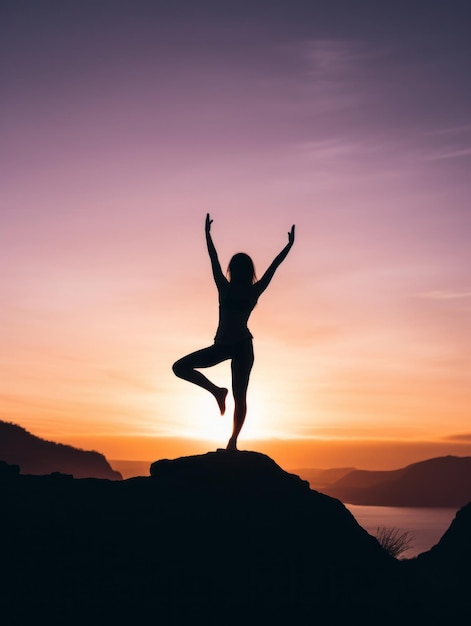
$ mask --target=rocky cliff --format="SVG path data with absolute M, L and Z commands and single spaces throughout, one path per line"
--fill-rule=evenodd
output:
M 392 559 L 337 500 L 310 489 L 299 477 L 285 472 L 268 457 L 253 452 L 229 453 L 224 451 L 174 460 L 161 460 L 152 465 L 151 476 L 119 481 L 67 478 L 60 475 L 46 477 L 23 476 L 13 471 L 0 478 L 2 510 L 0 529 L 3 580 L 0 586 L 0 606 L 8 624 L 25 624 L 34 621 L 89 624 L 246 624 L 411 624 L 423 620 L 431 624 L 449 614 L 449 596 L 440 593 L 421 571 Z M 454 598 L 455 616 L 463 609 L 465 600 Z M 436 601 L 430 609 L 430 592 Z
M 0 459 L 9 464 L 19 465 L 23 474 L 48 474 L 54 472 L 58 472 L 72 475 L 76 478 L 86 478 L 90 477 L 117 480 L 121 480 L 121 474 L 113 470 L 104 456 L 98 452 L 81 450 L 70 446 L 56 443 L 42 439 L 30 433 L 20 426 L 0 420 Z

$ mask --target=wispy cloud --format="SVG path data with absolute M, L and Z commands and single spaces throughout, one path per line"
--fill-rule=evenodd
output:
M 132 376 L 119 372 L 104 368 L 102 368 L 103 373 L 106 375 L 107 379 L 111 381 L 132 389 L 151 393 L 155 393 L 160 390 L 159 386 L 148 382 L 143 379 L 136 376 Z
M 364 94 L 360 77 L 366 61 L 366 52 L 356 43 L 344 40 L 315 39 L 302 43 L 301 52 L 307 67 L 306 74 L 306 86 L 310 91 L 312 96 L 311 105 L 317 113 L 329 113 L 350 108 L 357 105 L 363 98 Z
M 471 155 L 471 124 L 461 124 L 463 125 L 451 126 L 425 131 L 423 135 L 431 138 L 435 143 L 439 141 L 439 145 L 429 146 L 423 156 L 423 161 L 436 161 L 445 160 L 468 157 Z
M 471 156 L 471 146 L 470 148 L 452 149 L 446 150 L 448 149 L 434 153 L 425 156 L 423 160 L 434 161 L 452 159 L 466 157 Z
M 425 133 L 427 135 L 453 135 L 467 133 L 471 133 L 471 124 L 465 124 L 461 125 L 430 130 Z
M 471 444 L 471 433 L 460 433 L 462 434 L 457 434 L 451 435 L 446 437 L 446 439 L 451 441 L 466 442 L 470 442 Z
M 364 53 L 357 44 L 347 40 L 329 39 L 314 39 L 304 43 L 304 49 L 307 57 L 311 63 L 313 75 L 321 76 L 346 75 L 364 58 Z
M 304 153 L 317 158 L 322 162 L 335 160 L 351 156 L 363 150 L 364 146 L 358 142 L 352 141 L 338 137 L 332 137 L 332 138 L 315 141 L 311 141 L 300 144 L 300 148 Z
M 431 290 L 433 291 L 420 292 L 416 295 L 421 298 L 437 300 L 446 300 L 459 299 L 471 297 L 471 290 Z

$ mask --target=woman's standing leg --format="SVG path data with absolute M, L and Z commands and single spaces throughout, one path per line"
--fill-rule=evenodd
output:
M 207 390 L 215 397 L 222 416 L 225 411 L 225 401 L 229 389 L 222 387 L 218 387 L 200 372 L 194 368 L 200 368 L 211 367 L 231 357 L 226 351 L 219 346 L 215 344 L 213 346 L 194 352 L 180 359 L 173 364 L 172 368 L 174 373 L 179 377 L 195 384 Z
M 254 360 L 253 348 L 252 341 L 250 340 L 243 344 L 237 354 L 233 356 L 231 364 L 232 378 L 232 387 L 235 404 L 234 415 L 233 431 L 227 446 L 226 450 L 237 450 L 237 439 L 245 420 L 247 409 L 247 402 L 246 398 L 249 379 Z

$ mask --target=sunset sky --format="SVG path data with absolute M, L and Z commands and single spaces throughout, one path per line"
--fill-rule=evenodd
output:
M 149 459 L 202 452 L 224 445 L 231 432 L 232 401 L 222 418 L 210 394 L 175 377 L 170 366 L 179 357 L 212 343 L 217 323 L 217 296 L 204 241 L 204 217 L 211 212 L 215 245 L 224 269 L 233 253 L 242 250 L 252 255 L 259 276 L 286 243 L 289 228 L 296 223 L 296 243 L 248 323 L 254 336 L 255 363 L 248 395 L 249 409 L 239 447 L 266 452 L 285 467 L 393 467 L 432 456 L 471 453 L 471 9 L 467 1 L 266 1 L 239 2 L 112 0 L 1 2 L 1 196 L 0 419 L 20 424 L 38 436 L 101 451 L 112 459 Z M 230 370 L 227 362 L 207 372 L 218 385 L 230 386 Z

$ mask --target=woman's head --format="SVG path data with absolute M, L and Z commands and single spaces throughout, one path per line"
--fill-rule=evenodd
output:
M 231 259 L 228 266 L 228 273 L 230 281 L 233 282 L 251 284 L 256 281 L 256 276 L 253 262 L 250 256 L 244 253 L 236 253 Z

